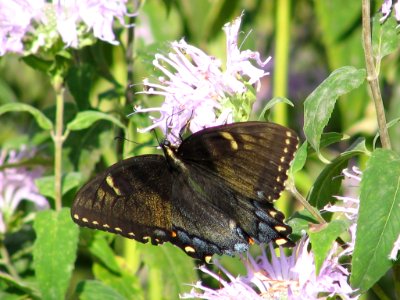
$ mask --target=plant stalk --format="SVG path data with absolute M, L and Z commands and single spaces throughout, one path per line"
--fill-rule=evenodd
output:
M 55 177 L 54 181 L 55 197 L 55 210 L 60 211 L 62 207 L 62 153 L 63 143 L 65 139 L 63 135 L 63 124 L 64 102 L 63 98 L 64 94 L 64 88 L 62 84 L 62 78 L 56 75 L 53 81 L 53 86 L 56 93 L 56 115 L 55 130 L 52 137 L 54 142 L 55 148 L 55 157 L 54 161 Z
M 370 1 L 368 0 L 362 0 L 362 11 L 363 43 L 367 74 L 367 80 L 370 87 L 376 111 L 379 131 L 382 147 L 386 149 L 391 149 L 391 145 L 387 127 L 386 124 L 386 120 L 383 102 L 380 90 L 378 76 L 374 61 L 372 47 L 371 34 Z M 378 62 L 377 65 L 381 65 Z
M 290 20 L 291 0 L 281 0 L 276 2 L 277 15 L 276 20 L 276 46 L 274 52 L 274 59 L 273 90 L 273 97 L 287 97 L 288 75 L 289 46 L 290 34 Z M 287 125 L 288 121 L 287 105 L 283 103 L 278 103 L 274 108 L 273 121 L 283 125 Z

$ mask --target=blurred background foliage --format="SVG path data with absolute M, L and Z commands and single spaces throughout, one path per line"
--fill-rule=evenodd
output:
M 80 110 L 95 109 L 115 116 L 129 128 L 126 134 L 110 122 L 102 121 L 85 130 L 71 133 L 64 145 L 63 154 L 63 172 L 79 171 L 81 175 L 79 186 L 100 170 L 125 157 L 158 151 L 152 146 L 157 144 L 152 133 L 138 134 L 136 128 L 150 125 L 148 116 L 138 114 L 128 117 L 134 106 L 155 107 L 162 99 L 135 94 L 143 89 L 142 80 L 155 74 L 152 62 L 155 53 L 165 53 L 169 42 L 182 39 L 225 61 L 225 35 L 221 28 L 244 11 L 244 16 L 241 28 L 243 44 L 241 48 L 259 51 L 264 59 L 271 55 L 273 61 L 266 66 L 271 75 L 265 77 L 254 108 L 261 110 L 272 96 L 286 97 L 295 104 L 282 115 L 273 110 L 271 118 L 294 129 L 302 138 L 303 101 L 335 69 L 344 66 L 364 67 L 364 58 L 361 40 L 361 1 L 332 0 L 328 1 L 290 0 L 273 1 L 251 0 L 217 0 L 213 1 L 195 0 L 150 0 L 140 3 L 139 15 L 132 19 L 136 25 L 130 37 L 126 28 L 118 33 L 123 44 L 117 47 L 99 41 L 94 45 L 73 52 L 74 67 L 69 70 L 67 78 L 69 93 L 66 98 L 64 119 L 66 125 Z M 70 290 L 70 297 L 74 298 L 76 284 L 83 278 L 96 278 L 113 285 L 119 293 L 149 299 L 175 299 L 180 292 L 191 290 L 182 283 L 195 283 L 200 275 L 194 268 L 193 262 L 180 250 L 170 245 L 152 247 L 116 237 L 111 245 L 102 242 L 112 239 L 108 234 L 81 229 L 80 249 Z M 47 76 L 31 68 L 19 56 L 7 55 L 0 58 L 0 104 L 17 102 L 28 103 L 41 110 L 54 122 L 55 113 L 55 96 Z M 375 113 L 366 84 L 339 99 L 328 126 L 330 131 L 343 133 L 352 137 L 325 151 L 326 157 L 333 158 L 343 151 L 359 136 L 365 137 L 369 148 L 377 129 Z M 24 144 L 38 147 L 40 157 L 51 162 L 53 150 L 50 134 L 41 132 L 30 114 L 8 113 L 0 117 L 0 148 L 9 148 Z M 400 72 L 398 67 L 399 55 L 398 51 L 383 60 L 380 77 L 388 121 L 400 115 Z M 324 166 L 316 157 L 311 157 L 295 181 L 304 196 Z M 222 263 L 234 274 L 243 271 L 237 258 L 222 257 Z M 400 151 L 400 126 L 394 126 L 390 130 L 394 150 Z M 70 206 L 77 187 L 63 195 L 63 206 Z M 133 46 L 133 65 L 127 64 L 126 53 L 129 40 Z M 377 12 L 381 3 L 377 1 L 372 4 L 372 12 Z M 277 72 L 283 72 L 283 80 L 275 77 Z M 276 42 L 281 39 L 289 41 L 282 46 Z M 372 293 L 364 299 L 374 299 Z M 50 162 L 47 172 L 52 173 Z M 119 256 L 112 257 L 114 250 Z M 91 287 L 102 289 L 95 284 Z M 287 17 L 279 18 L 280 13 Z

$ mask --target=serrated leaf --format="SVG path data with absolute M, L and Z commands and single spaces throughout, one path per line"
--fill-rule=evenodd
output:
M 79 295 L 79 300 L 96 300 L 100 299 L 105 300 L 124 300 L 128 299 L 124 297 L 113 288 L 99 281 L 93 280 L 86 280 L 86 281 L 79 283 L 77 290 Z
M 36 235 L 36 240 L 34 244 L 33 255 L 33 263 L 39 290 L 41 291 L 42 299 L 48 300 L 59 299 L 65 299 L 65 295 L 67 290 L 75 262 L 79 231 L 77 226 L 72 222 L 69 208 L 64 208 L 58 212 L 50 210 L 38 212 L 33 225 Z
M 40 127 L 41 128 L 45 130 L 51 130 L 53 129 L 53 125 L 51 121 L 39 110 L 34 107 L 27 104 L 21 103 L 10 103 L 0 106 L 0 115 L 5 113 L 8 112 L 22 112 L 22 111 L 30 113 L 33 116 Z
M 396 26 L 398 25 L 396 19 L 392 15 L 387 18 L 383 23 L 380 20 L 381 16 L 382 15 L 378 14 L 373 17 L 372 34 L 372 42 L 373 54 L 375 58 L 379 61 L 384 57 L 397 50 L 399 46 L 399 37 Z
M 315 150 L 320 158 L 326 161 L 320 153 L 320 141 L 323 130 L 330 118 L 335 104 L 338 97 L 351 91 L 359 86 L 364 82 L 366 74 L 364 69 L 357 69 L 353 67 L 347 66 L 338 69 L 331 73 L 329 77 L 320 84 L 307 98 L 304 103 L 304 133 L 309 143 Z
M 342 153 L 323 169 L 323 170 L 317 178 L 314 184 L 310 190 L 306 200 L 313 206 L 319 209 L 323 208 L 327 204 L 334 201 L 333 196 L 338 194 L 341 184 L 342 178 L 341 174 L 342 170 L 346 167 L 349 159 L 355 156 L 360 154 L 364 154 L 368 153 L 368 152 L 365 146 L 365 141 L 362 139 L 358 139 L 349 149 Z
M 382 149 L 377 149 L 372 155 L 362 176 L 361 184 L 359 213 L 357 223 L 357 227 L 355 249 L 353 255 L 353 259 L 351 281 L 353 286 L 361 289 L 361 292 L 366 291 L 384 275 L 393 264 L 388 257 L 399 234 L 400 230 L 400 192 L 400 156 L 393 151 Z
M 50 198 L 55 198 L 54 181 L 54 176 L 45 176 L 35 180 L 35 184 L 36 184 L 39 190 L 40 194 Z M 76 172 L 72 172 L 65 174 L 62 178 L 62 195 L 65 195 L 67 192 L 76 187 L 80 184 L 81 179 L 82 175 L 80 173 Z
M 94 123 L 100 120 L 106 120 L 111 122 L 126 131 L 126 127 L 116 118 L 109 114 L 104 113 L 97 111 L 82 111 L 84 112 L 79 112 L 72 121 L 67 124 L 67 129 L 71 131 L 83 130 L 89 127 Z
M 326 224 L 320 225 L 316 225 L 319 227 L 314 227 L 309 230 L 309 235 L 311 243 L 315 261 L 316 273 L 319 274 L 321 268 L 329 252 L 332 248 L 334 242 L 343 232 L 347 230 L 349 226 L 349 222 L 342 220 L 334 220 L 331 222 Z

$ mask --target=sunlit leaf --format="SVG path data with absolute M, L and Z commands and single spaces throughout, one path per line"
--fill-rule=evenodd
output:
M 356 242 L 353 256 L 353 260 L 351 280 L 353 286 L 361 289 L 361 291 L 366 291 L 385 274 L 392 265 L 388 257 L 400 232 L 400 192 L 400 156 L 391 150 L 377 149 L 372 155 L 362 176 L 361 186 L 359 216 L 357 222 Z
M 52 210 L 42 211 L 37 214 L 34 223 L 34 228 L 36 235 L 36 239 L 33 251 L 33 263 L 39 290 L 41 291 L 42 299 L 48 300 L 59 299 L 65 299 L 65 295 L 69 285 L 75 261 L 77 248 L 79 231 L 77 226 L 73 223 L 70 215 L 70 211 L 67 207 L 58 212 Z

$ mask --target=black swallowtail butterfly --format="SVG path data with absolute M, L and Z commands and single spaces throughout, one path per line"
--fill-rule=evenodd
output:
M 72 218 L 79 225 L 111 232 L 145 243 L 150 241 L 155 245 L 169 241 L 184 250 L 188 255 L 208 262 L 213 254 L 231 254 L 246 251 L 251 243 L 266 243 L 272 241 L 279 245 L 293 245 L 287 237 L 291 232 L 291 228 L 283 223 L 284 215 L 273 207 L 272 202 L 277 199 L 284 188 L 288 168 L 298 145 L 297 135 L 290 129 L 273 123 L 263 122 L 243 122 L 207 128 L 193 134 L 184 140 L 179 147 L 175 148 L 166 141 L 161 144 L 164 155 L 144 155 L 125 159 L 115 164 L 96 176 L 80 189 L 76 196 L 71 211 Z

